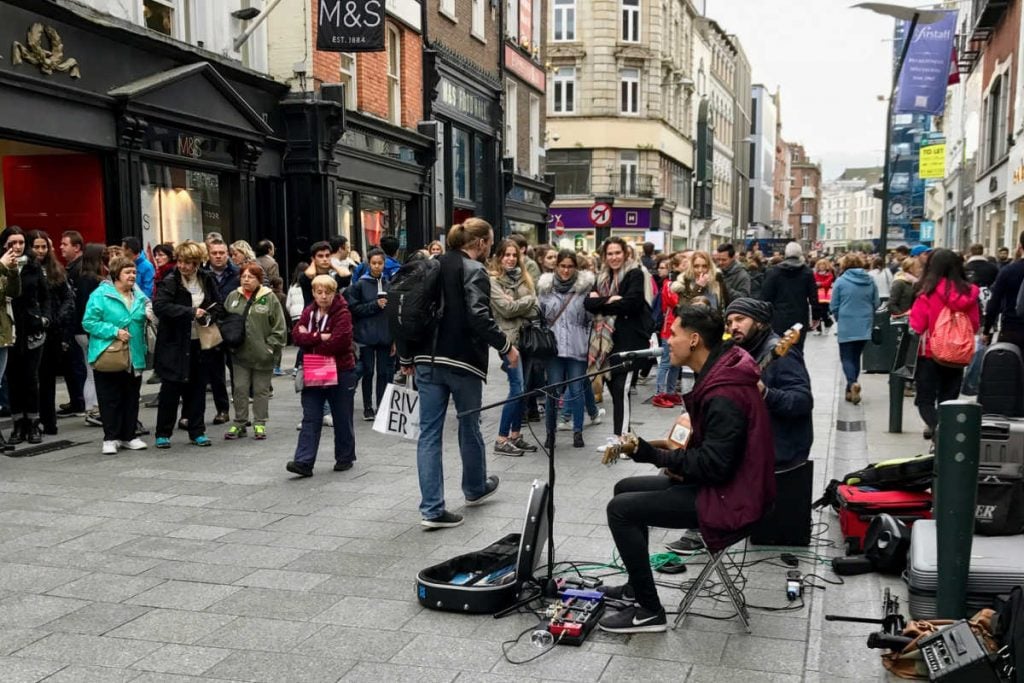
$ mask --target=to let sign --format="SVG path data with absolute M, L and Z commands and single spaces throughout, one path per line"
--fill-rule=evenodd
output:
M 319 0 L 317 28 L 317 49 L 321 51 L 352 52 L 383 51 L 385 47 L 385 0 Z
M 919 151 L 919 177 L 922 179 L 932 179 L 943 178 L 945 173 L 945 144 L 935 144 L 937 145 L 922 146 Z

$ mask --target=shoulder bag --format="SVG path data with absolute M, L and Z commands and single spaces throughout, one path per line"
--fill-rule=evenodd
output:
M 571 293 L 550 323 L 547 322 L 543 313 L 536 319 L 528 322 L 521 328 L 519 336 L 519 347 L 526 355 L 534 357 L 551 357 L 557 355 L 557 342 L 552 329 L 557 321 L 565 311 L 575 296 L 575 293 Z
M 115 338 L 93 363 L 93 367 L 95 371 L 104 372 L 127 372 L 130 367 L 130 355 L 128 343 Z

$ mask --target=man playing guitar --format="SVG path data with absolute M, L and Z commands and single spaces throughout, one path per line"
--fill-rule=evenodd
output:
M 697 375 L 695 387 L 684 399 L 693 425 L 686 448 L 662 450 L 636 437 L 632 460 L 665 468 L 675 476 L 631 477 L 618 482 L 607 508 L 609 528 L 628 574 L 628 584 L 607 588 L 607 597 L 631 603 L 627 608 L 605 617 L 598 624 L 603 630 L 616 633 L 662 632 L 667 629 L 667 618 L 657 594 L 648 554 L 648 527 L 699 528 L 710 550 L 725 548 L 762 516 L 775 497 L 774 451 L 770 419 L 758 386 L 761 373 L 752 358 L 732 343 L 722 341 L 724 327 L 721 315 L 705 306 L 680 305 L 668 344 L 672 366 L 689 366 Z

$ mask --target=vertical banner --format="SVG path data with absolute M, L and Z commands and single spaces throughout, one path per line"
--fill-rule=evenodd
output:
M 385 50 L 385 0 L 319 0 L 317 27 L 317 50 L 339 52 L 364 52 Z
M 531 50 L 538 49 L 541 47 L 532 45 L 533 0 L 520 0 L 519 4 L 519 15 L 518 19 L 520 44 L 529 44 Z M 510 17 L 506 21 L 514 21 L 514 18 Z
M 933 24 L 918 24 L 912 36 L 903 36 L 911 41 L 899 76 L 897 97 L 894 111 L 898 113 L 914 112 L 935 115 L 941 114 L 944 109 L 946 88 L 950 78 L 950 60 L 954 45 L 957 11 L 953 10 L 945 13 L 943 18 Z

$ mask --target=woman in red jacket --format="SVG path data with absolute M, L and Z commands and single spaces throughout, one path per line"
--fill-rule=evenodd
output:
M 304 353 L 304 370 L 310 372 L 317 365 L 310 360 L 317 356 L 325 357 L 327 363 L 334 363 L 336 370 L 336 381 L 325 386 L 313 386 L 308 381 L 300 393 L 303 415 L 294 459 L 285 465 L 288 471 L 301 477 L 312 477 L 323 424 L 323 408 L 325 401 L 330 407 L 334 425 L 335 471 L 345 471 L 351 469 L 356 458 L 354 437 L 353 406 L 354 393 L 357 380 L 353 350 L 353 334 L 352 317 L 344 298 L 337 295 L 337 282 L 332 276 L 320 275 L 313 279 L 311 285 L 314 301 L 304 309 L 292 333 L 294 342 Z
M 828 259 L 822 258 L 815 263 L 814 277 L 818 293 L 818 304 L 812 308 L 812 324 L 811 329 L 816 330 L 820 336 L 822 332 L 821 326 L 823 322 L 827 329 L 832 325 L 829 309 L 832 287 L 835 281 L 835 273 L 832 264 Z
M 971 350 L 980 325 L 979 314 L 979 288 L 968 281 L 961 256 L 953 251 L 939 248 L 932 251 L 920 284 L 919 293 L 910 312 L 909 326 L 918 334 L 923 336 L 916 369 L 916 394 L 915 403 L 925 424 L 924 439 L 933 439 L 938 420 L 937 405 L 944 401 L 956 399 L 959 395 L 965 365 L 956 366 L 940 362 L 934 358 L 933 343 L 940 314 L 947 308 L 955 315 L 959 313 L 966 317 L 972 331 Z M 950 344 L 954 335 L 948 330 L 942 330 L 944 344 Z

